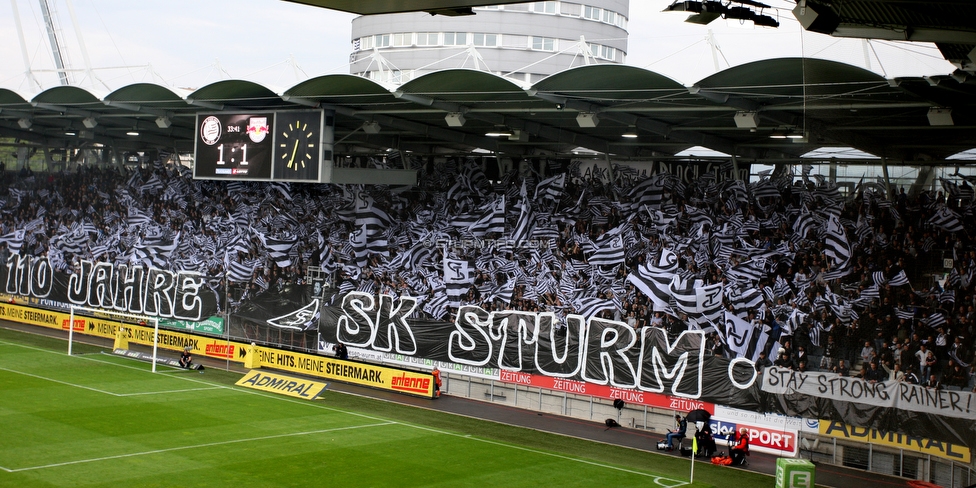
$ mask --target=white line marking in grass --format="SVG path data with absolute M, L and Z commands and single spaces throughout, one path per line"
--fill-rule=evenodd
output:
M 461 434 L 432 428 L 423 426 L 404 423 L 399 423 L 402 425 L 445 435 L 464 438 L 475 441 L 518 450 L 540 455 L 547 456 L 594 466 L 643 476 L 652 477 L 657 484 L 670 488 L 680 486 L 687 485 L 688 482 L 634 470 L 601 463 L 597 462 L 556 453 L 548 452 L 492 440 L 475 437 L 467 434 Z M 673 485 L 667 484 L 662 484 L 660 480 L 672 481 L 678 483 Z
M 448 435 L 520 450 L 600 467 L 653 478 L 654 483 L 665 488 L 673 488 L 688 485 L 689 482 L 633 470 L 568 456 L 490 440 L 474 437 L 468 434 L 462 434 L 401 422 L 393 421 L 356 412 L 352 412 L 306 401 L 281 396 L 243 388 L 219 385 L 190 377 L 177 377 L 184 380 L 208 385 L 220 389 L 227 389 L 243 393 L 252 394 L 268 398 L 307 406 L 377 421 L 386 421 L 386 423 L 374 425 L 401 425 L 441 434 Z M 81 359 L 88 360 L 149 373 L 151 371 L 121 364 L 85 357 L 77 357 Z M 20 345 L 24 347 L 54 354 L 67 355 L 60 352 Z M 673 482 L 676 484 L 667 484 L 663 482 Z M 7 343 L 12 346 L 20 344 Z M 38 468 L 24 468 L 28 469 L 40 469 Z
M 8 473 L 10 473 L 13 471 L 9 469 L 2 466 L 0 466 L 0 470 L 4 471 Z
M 125 397 L 146 395 L 165 394 L 185 392 L 221 389 L 219 386 L 211 386 L 203 388 L 195 388 L 171 390 L 156 391 L 132 393 L 115 393 L 108 391 L 82 385 L 75 384 L 47 377 L 1 367 L 0 370 L 48 381 L 101 393 L 117 397 Z
M 192 388 L 171 390 L 157 391 L 144 392 L 134 393 L 118 394 L 118 396 L 123 397 L 149 395 L 164 394 L 177 393 L 197 391 L 201 391 L 222 389 L 221 387 L 211 386 L 212 387 Z
M 6 470 L 12 473 L 52 468 L 80 464 L 127 458 L 148 455 L 209 447 L 239 443 L 290 437 L 294 437 L 364 428 L 377 427 L 395 424 L 398 422 L 389 421 L 381 423 L 360 425 L 293 433 L 272 435 L 192 445 L 147 451 L 94 458 L 15 469 Z
M 31 377 L 56 383 L 92 391 L 117 397 L 121 395 L 91 387 L 80 385 L 45 377 L 20 371 L 13 370 L 6 368 L 0 367 L 0 370 Z

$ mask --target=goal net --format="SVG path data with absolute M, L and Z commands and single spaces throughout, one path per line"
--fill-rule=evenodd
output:
M 125 329 L 134 325 L 141 325 L 153 328 L 151 371 L 156 372 L 159 331 L 159 323 L 157 318 L 143 315 L 132 314 L 104 309 L 72 305 L 70 309 L 68 343 L 68 355 L 72 354 L 73 337 L 74 333 L 76 316 L 81 316 L 88 320 L 97 320 L 117 325 L 119 334 L 126 334 Z

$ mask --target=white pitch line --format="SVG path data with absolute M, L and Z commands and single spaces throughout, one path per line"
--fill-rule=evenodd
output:
M 0 367 L 0 370 L 48 381 L 101 393 L 117 397 L 125 397 L 146 395 L 165 394 L 198 391 L 221 389 L 223 387 L 213 386 L 202 388 L 195 388 L 144 392 L 132 393 L 115 393 L 108 391 L 82 385 L 75 384 L 55 379 L 34 374 Z
M 222 387 L 212 386 L 213 387 L 198 388 L 194 388 L 171 390 L 157 391 L 134 393 L 118 394 L 118 396 L 123 397 L 137 396 L 148 395 L 165 394 L 186 392 L 199 391 L 213 390 L 222 389 Z
M 483 439 L 453 432 L 443 431 L 427 427 L 393 421 L 389 421 L 389 424 L 396 424 L 446 435 L 464 438 L 472 440 L 558 458 L 644 476 L 652 477 L 655 483 L 666 488 L 670 488 L 687 485 L 689 482 L 656 475 L 567 456 L 554 453 L 536 450 L 520 446 Z M 348 411 L 310 402 L 248 389 L 217 385 L 216 389 L 224 388 L 243 393 L 252 394 L 281 401 L 293 403 L 378 421 L 387 420 L 381 418 L 355 412 Z M 125 368 L 133 369 L 149 373 L 150 371 L 121 364 L 104 361 L 92 358 L 82 357 L 78 358 Z M 210 385 L 215 384 L 190 377 L 182 377 L 183 380 Z M 60 352 L 26 346 L 21 346 L 28 348 L 55 354 L 66 355 Z M 665 484 L 661 481 L 677 482 L 675 484 Z M 19 345 L 12 343 L 7 343 L 11 345 Z
M 310 435 L 363 428 L 376 427 L 397 424 L 391 421 L 382 423 L 362 425 L 293 433 L 273 435 L 216 442 L 147 451 L 95 458 L 63 462 L 59 463 L 7 470 L 12 473 L 52 468 L 80 464 L 127 458 L 133 457 L 209 447 L 239 443 Z
M 538 450 L 526 447 L 475 437 L 468 435 L 445 431 L 416 425 L 401 423 L 402 425 L 441 434 L 464 438 L 480 442 L 523 451 L 545 456 L 581 463 L 603 468 L 654 478 L 654 482 L 662 486 L 669 488 L 686 485 L 688 482 L 669 478 L 653 474 L 601 463 L 560 454 Z M 673 481 L 678 484 L 670 485 L 661 484 L 660 480 Z
M 13 370 L 6 368 L 0 367 L 0 370 L 48 381 L 73 387 L 84 389 L 104 394 L 118 397 L 123 395 L 121 395 L 91 387 L 80 385 L 45 377 L 20 371 Z

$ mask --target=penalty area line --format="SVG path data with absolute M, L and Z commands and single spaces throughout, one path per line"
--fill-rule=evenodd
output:
M 272 435 L 215 442 L 184 446 L 108 456 L 57 463 L 14 469 L 3 468 L 6 472 L 13 473 L 37 470 L 118 459 L 195 449 L 239 443 L 319 434 L 373 427 L 378 427 L 399 424 L 391 421 L 379 423 L 335 428 L 284 434 Z

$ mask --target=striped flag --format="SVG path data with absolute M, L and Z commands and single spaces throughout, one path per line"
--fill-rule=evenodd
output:
M 902 270 L 894 276 L 889 280 L 889 285 L 894 286 L 901 286 L 910 285 L 908 278 L 904 270 Z
M 637 183 L 630 191 L 628 195 L 632 203 L 632 209 L 638 209 L 644 206 L 648 206 L 648 211 L 657 210 L 663 202 L 665 173 L 660 173 Z
M 565 173 L 563 173 L 543 180 L 536 186 L 535 195 L 535 200 L 546 199 L 556 201 L 561 199 L 565 184 Z
M 763 295 L 761 291 L 755 288 L 750 288 L 737 293 L 733 293 L 729 296 L 729 300 L 735 314 L 747 314 L 749 311 L 756 310 L 764 301 Z
M 535 219 L 534 212 L 531 207 L 530 203 L 527 199 L 523 199 L 520 205 L 521 209 L 520 214 L 515 227 L 512 232 L 511 238 L 514 243 L 521 243 L 527 241 L 532 234 L 532 229 Z
M 819 322 L 817 322 L 810 327 L 809 335 L 811 343 L 812 344 L 817 347 L 821 347 L 821 333 L 822 329 Z
M 840 223 L 839 219 L 836 214 L 831 214 L 827 221 L 824 239 L 824 254 L 833 259 L 833 265 L 841 267 L 845 267 L 851 257 L 852 252 L 847 237 L 846 232 Z
M 469 230 L 471 234 L 477 237 L 482 237 L 489 233 L 494 233 L 503 234 L 505 230 L 505 195 L 501 195 L 487 210 L 479 219 L 470 225 Z
M 448 298 L 446 294 L 439 294 L 435 293 L 432 299 L 426 302 L 422 307 L 424 311 L 436 319 L 442 319 L 447 315 L 449 303 Z
M 357 227 L 362 225 L 366 226 L 367 235 L 372 236 L 385 230 L 390 225 L 391 220 L 388 214 L 384 211 L 376 206 L 374 199 L 366 193 L 361 191 L 356 193 L 355 204 L 355 223 Z
M 717 313 L 721 308 L 723 303 L 722 299 L 723 285 L 720 283 L 704 286 L 700 280 L 690 283 L 675 275 L 669 286 L 669 290 L 674 298 L 676 307 L 689 314 L 703 314 L 710 317 L 715 315 L 714 320 L 718 320 Z
M 127 220 L 128 224 L 133 226 L 136 225 L 150 224 L 153 223 L 152 217 L 134 206 L 130 205 L 127 210 Z
M 661 257 L 657 266 L 651 263 L 646 263 L 638 266 L 636 270 L 627 276 L 627 280 L 652 300 L 656 308 L 662 310 L 669 310 L 670 286 L 678 266 L 676 254 L 668 249 L 662 249 Z
M 143 264 L 148 267 L 160 269 L 166 269 L 172 254 L 179 244 L 180 234 L 176 234 L 174 237 L 170 238 L 163 236 L 148 236 L 132 248 L 132 257 L 135 261 Z
M 925 319 L 926 325 L 934 329 L 943 326 L 945 326 L 947 322 L 945 316 L 940 312 L 933 312 Z
M 230 262 L 227 268 L 227 277 L 230 282 L 249 282 L 252 276 L 255 268 L 254 266 L 248 266 L 247 264 L 234 261 L 235 262 Z
M 933 217 L 928 220 L 928 223 L 936 227 L 938 227 L 948 232 L 960 232 L 964 230 L 963 224 L 958 214 L 944 206 L 942 206 Z
M 872 277 L 875 284 L 882 286 L 888 283 L 888 279 L 885 276 L 884 271 L 876 271 L 872 273 Z
M 611 235 L 607 234 L 606 238 L 596 243 L 597 247 L 595 251 L 588 259 L 588 263 L 594 266 L 611 266 L 623 263 L 625 257 L 623 240 L 622 236 L 618 234 Z
M 443 263 L 443 280 L 446 286 L 448 299 L 451 306 L 458 307 L 460 304 L 460 298 L 468 289 L 471 283 L 471 270 L 469 261 L 447 258 L 445 257 Z
M 792 241 L 797 242 L 803 239 L 807 238 L 809 231 L 817 228 L 817 221 L 815 216 L 807 209 L 806 205 L 803 205 L 792 227 L 794 232 L 793 236 L 790 237 Z
M 744 357 L 748 354 L 749 347 L 752 342 L 756 327 L 751 323 L 729 312 L 725 312 L 725 335 L 728 347 L 740 357 Z
M 504 282 L 493 288 L 489 294 L 487 301 L 492 302 L 496 300 L 499 300 L 503 302 L 507 305 L 511 303 L 514 293 L 516 282 L 516 278 L 509 278 Z
M 587 319 L 589 319 L 595 316 L 599 313 L 606 310 L 614 310 L 616 307 L 612 300 L 607 300 L 596 297 L 587 297 L 579 299 L 574 302 L 574 306 L 576 307 L 576 313 Z
M 368 224 L 364 223 L 357 229 L 349 234 L 349 242 L 353 252 L 353 256 L 358 267 L 363 268 L 367 262 L 367 244 L 368 240 L 367 233 Z
M 726 272 L 730 278 L 739 282 L 747 282 L 754 283 L 759 281 L 765 273 L 765 258 L 756 258 L 752 260 L 731 268 Z
M 894 311 L 896 317 L 900 319 L 913 320 L 915 316 L 915 309 L 909 309 L 895 308 Z
M 269 253 L 269 255 L 276 263 L 280 267 L 286 267 L 291 266 L 292 261 L 289 255 L 292 249 L 298 242 L 298 238 L 288 235 L 279 238 L 271 237 L 264 237 L 263 242 Z
M 7 244 L 9 250 L 11 254 L 19 254 L 20 251 L 23 245 L 26 233 L 25 230 L 16 230 L 0 237 L 0 244 Z

